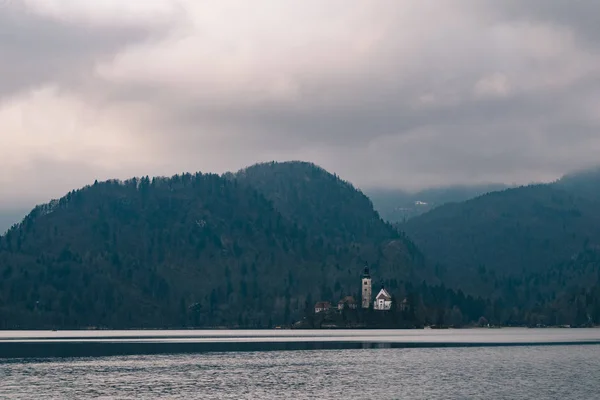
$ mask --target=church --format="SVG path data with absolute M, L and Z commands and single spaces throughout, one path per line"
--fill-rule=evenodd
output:
M 391 310 L 393 301 L 390 293 L 382 286 L 380 290 L 373 301 L 372 284 L 372 280 L 370 274 L 369 268 L 365 266 L 361 278 L 361 309 L 368 309 L 372 306 L 374 310 L 381 311 L 386 311 Z M 358 308 L 358 302 L 356 302 L 352 296 L 346 296 L 339 301 L 337 305 L 337 311 L 340 312 L 345 309 L 349 309 L 354 310 Z M 314 314 L 322 313 L 326 313 L 334 309 L 329 301 L 320 301 L 315 304 L 314 309 Z M 408 308 L 408 304 L 406 300 L 400 304 L 401 309 L 404 310 Z
M 362 297 L 362 309 L 369 309 L 372 299 L 372 282 L 368 266 L 365 268 L 362 275 L 362 283 L 361 287 Z M 383 311 L 390 310 L 392 306 L 392 298 L 388 291 L 382 286 L 373 303 L 373 310 Z

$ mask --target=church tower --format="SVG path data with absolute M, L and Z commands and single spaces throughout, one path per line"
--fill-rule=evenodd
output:
M 362 275 L 362 283 L 361 287 L 362 297 L 362 308 L 368 309 L 371 303 L 372 291 L 372 285 L 368 267 L 365 268 Z

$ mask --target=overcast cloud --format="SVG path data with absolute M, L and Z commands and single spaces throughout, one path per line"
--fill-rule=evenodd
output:
M 413 189 L 443 184 L 492 182 L 521 183 L 552 180 L 567 171 L 597 164 L 600 151 L 600 2 L 551 0 L 512 1 L 476 0 L 418 1 L 385 0 L 374 2 L 346 0 L 201 1 L 190 0 L 100 1 L 74 0 L 0 0 L 0 208 L 42 202 L 98 179 L 170 174 L 187 171 L 224 172 L 262 161 L 300 159 L 316 163 L 362 187 L 397 187 Z

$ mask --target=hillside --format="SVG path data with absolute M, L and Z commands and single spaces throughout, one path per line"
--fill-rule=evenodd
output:
M 551 185 L 553 186 L 578 196 L 595 200 L 600 200 L 600 168 L 594 168 L 586 170 L 580 171 L 568 174 L 563 177 L 556 182 Z
M 596 185 L 596 192 L 590 190 L 589 178 L 598 176 L 592 174 L 575 178 L 567 177 L 555 183 L 522 187 L 488 194 L 465 202 L 445 205 L 425 214 L 410 220 L 400 226 L 428 256 L 430 262 L 437 264 L 438 275 L 445 281 L 454 285 L 469 282 L 471 291 L 486 291 L 493 290 L 477 280 L 483 270 L 497 277 L 524 277 L 546 271 L 577 256 L 580 252 L 600 245 L 600 232 L 597 228 L 600 218 L 598 198 L 594 195 L 600 188 Z
M 588 248 L 572 256 L 569 260 L 554 265 L 543 271 L 499 276 L 483 267 L 463 281 L 476 282 L 478 291 L 488 291 L 488 305 L 484 314 L 493 322 L 504 325 L 551 326 L 561 325 L 580 326 L 598 325 L 600 321 L 600 250 Z
M 435 187 L 415 192 L 409 192 L 401 190 L 389 189 L 373 189 L 368 191 L 367 194 L 373 202 L 375 209 L 379 212 L 383 219 L 392 223 L 398 223 L 423 214 L 435 208 L 448 203 L 465 201 L 487 193 L 503 190 L 509 187 L 502 184 L 483 184 L 481 185 L 456 185 L 441 187 Z
M 373 207 L 370 199 L 349 183 L 313 164 L 304 162 L 294 162 L 276 163 L 272 162 L 254 165 L 238 172 L 234 177 L 240 182 L 255 188 L 273 203 L 275 207 L 284 217 L 317 236 L 338 239 L 340 243 L 355 242 L 378 243 L 391 237 L 399 237 L 397 232 L 389 223 L 384 223 Z
M 309 315 L 316 300 L 336 301 L 344 295 L 359 293 L 359 277 L 366 262 L 371 268 L 375 292 L 382 283 L 396 299 L 409 298 L 410 312 L 391 311 L 388 316 L 350 318 L 376 321 L 379 326 L 417 326 L 428 323 L 460 325 L 484 320 L 496 324 L 583 324 L 600 321 L 599 267 L 596 200 L 582 195 L 584 190 L 565 191 L 564 182 L 506 190 L 461 203 L 442 206 L 403 225 L 428 252 L 425 258 L 412 240 L 381 219 L 366 196 L 350 184 L 310 163 L 261 163 L 234 174 L 187 174 L 164 178 L 98 182 L 37 208 L 0 239 L 0 328 L 33 329 L 99 327 L 121 328 L 166 327 L 266 327 L 290 323 Z
M 274 175 L 255 185 L 245 177 L 239 180 L 208 174 L 186 174 L 170 178 L 134 179 L 125 182 L 111 181 L 91 185 L 32 211 L 20 225 L 10 230 L 0 241 L 0 327 L 21 327 L 25 328 L 101 326 L 112 327 L 225 326 L 266 326 L 290 322 L 301 317 L 319 299 L 334 300 L 359 290 L 359 276 L 365 262 L 369 263 L 378 284 L 383 283 L 393 291 L 404 287 L 403 282 L 420 282 L 426 271 L 419 261 L 420 253 L 411 243 L 378 218 L 367 198 L 348 184 L 310 164 L 278 164 L 269 166 Z M 279 179 L 278 167 L 288 176 Z M 282 184 L 285 180 L 297 182 L 288 186 Z M 311 180 L 299 179 L 302 175 L 312 176 Z

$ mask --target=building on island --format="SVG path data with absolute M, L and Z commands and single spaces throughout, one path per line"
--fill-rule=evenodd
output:
M 315 305 L 315 313 L 325 312 L 330 310 L 331 309 L 331 305 L 330 302 L 324 301 L 320 301 L 322 302 L 317 302 Z
M 383 286 L 380 291 L 376 297 L 374 303 L 374 309 L 377 310 L 390 310 L 392 305 L 392 300 L 391 296 Z
M 363 272 L 362 279 L 362 308 L 367 309 L 369 308 L 372 300 L 372 282 L 370 274 L 368 267 L 365 267 Z M 373 306 L 374 310 L 378 310 L 382 311 L 391 309 L 392 301 L 391 295 L 383 287 L 376 297 Z
M 362 279 L 362 286 L 361 290 L 362 294 L 362 309 L 368 309 L 370 305 L 372 296 L 372 288 L 371 279 L 368 267 L 365 267 L 363 272 Z
M 383 286 L 373 301 L 372 294 L 372 281 L 369 268 L 365 266 L 361 278 L 361 309 L 369 309 L 372 304 L 374 310 L 382 311 L 391 310 L 393 300 L 390 294 Z M 358 307 L 358 303 L 353 296 L 344 296 L 337 304 L 337 310 L 341 311 L 345 309 L 356 310 Z M 327 301 L 320 301 L 315 304 L 314 309 L 315 314 L 318 313 L 327 312 L 333 309 L 331 303 Z M 406 311 L 410 308 L 407 299 L 404 299 L 399 305 L 400 311 Z
M 347 296 L 343 298 L 338 302 L 338 310 L 349 309 L 355 309 L 357 308 L 357 304 L 353 296 Z

